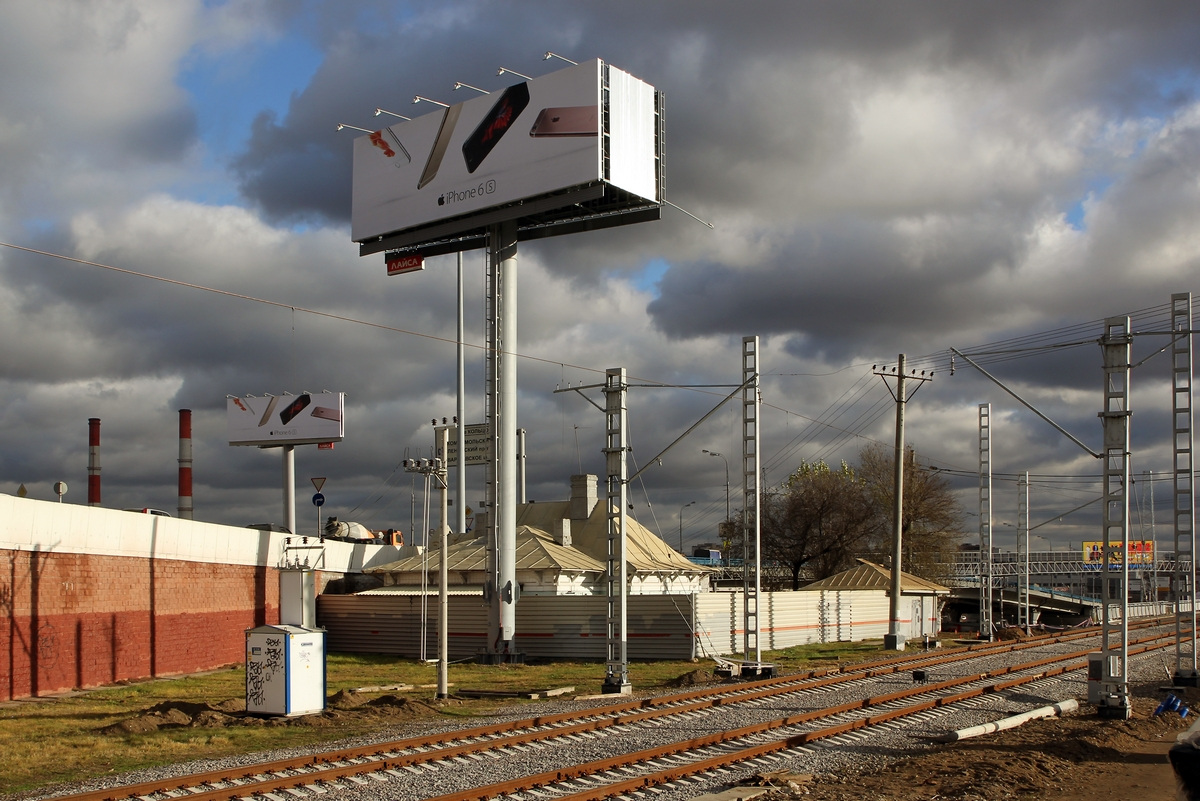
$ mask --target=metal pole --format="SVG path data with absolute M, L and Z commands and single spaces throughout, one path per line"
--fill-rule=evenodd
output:
M 1030 609 L 1030 557 L 1031 543 L 1029 523 L 1029 474 L 1027 470 L 1019 477 L 1018 551 L 1021 559 L 1020 601 L 1021 607 L 1021 618 L 1026 634 L 1030 633 L 1031 628 Z
M 893 523 L 893 542 L 891 588 L 889 615 L 889 634 L 885 641 L 885 648 L 896 650 L 904 650 L 905 637 L 900 631 L 899 621 L 901 593 L 902 539 L 904 471 L 904 433 L 906 357 L 902 352 L 898 358 L 897 374 L 894 488 Z
M 515 656 L 515 608 L 519 592 L 516 575 L 516 505 L 517 357 L 517 226 L 513 220 L 492 226 L 489 237 L 496 280 L 492 288 L 495 298 L 495 341 L 489 344 L 498 363 L 496 374 L 499 386 L 494 391 L 495 404 L 492 410 L 492 435 L 496 448 L 495 465 L 494 508 L 490 510 L 494 515 L 497 546 L 497 568 L 498 640 L 495 651 L 508 656 Z
M 518 501 L 521 505 L 526 503 L 526 445 L 525 441 L 526 431 L 523 427 L 517 430 L 517 456 L 518 464 L 517 468 L 518 490 Z
M 427 471 L 424 476 L 423 511 L 422 519 L 423 535 L 423 546 L 421 558 L 421 575 L 420 632 L 419 657 L 422 662 L 427 662 L 428 588 L 428 568 L 430 521 L 430 475 Z
M 730 518 L 730 492 L 729 467 L 727 458 L 722 454 L 718 452 L 713 452 L 702 448 L 702 452 L 715 457 L 719 457 L 723 460 L 725 468 L 725 493 L 726 507 L 725 521 L 727 525 Z
M 458 429 L 458 444 L 456 482 L 456 532 L 463 535 L 466 531 L 467 494 L 467 477 L 465 453 L 465 356 L 464 333 L 464 296 L 463 255 L 461 251 L 457 254 L 457 398 L 456 410 Z
M 295 497 L 295 471 L 294 446 L 285 444 L 282 448 L 283 517 L 287 528 L 293 534 L 297 533 L 296 526 Z M 317 537 L 321 536 L 320 525 L 320 508 L 317 512 L 318 528 Z
M 679 549 L 681 554 L 684 554 L 683 525 L 683 509 L 687 508 L 695 503 L 695 500 L 682 505 L 680 509 L 678 522 L 679 528 Z
M 440 484 L 441 516 L 440 514 L 441 527 L 439 566 L 438 661 L 437 698 L 448 698 L 448 553 L 450 529 L 448 515 L 448 478 L 444 460 L 437 460 L 435 464 L 437 477 Z M 438 452 L 445 455 L 448 445 L 448 429 L 443 426 L 438 431 Z M 462 427 L 459 431 L 460 441 L 462 436 Z M 460 499 L 460 506 L 464 505 Z

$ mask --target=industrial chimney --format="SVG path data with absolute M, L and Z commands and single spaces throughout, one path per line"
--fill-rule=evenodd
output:
M 192 453 L 191 410 L 183 409 L 179 413 L 179 447 L 178 470 L 178 517 L 182 519 L 193 519 L 192 478 Z
M 100 444 L 100 418 L 89 418 L 89 454 L 88 467 L 87 502 L 89 506 L 99 506 L 101 502 L 101 492 L 99 450 Z

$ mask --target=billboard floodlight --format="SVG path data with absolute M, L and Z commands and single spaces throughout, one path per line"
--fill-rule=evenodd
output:
M 462 82 L 455 82 L 453 90 L 457 90 L 460 88 L 468 88 L 486 95 L 491 93 L 473 85 Z
M 573 65 L 578 65 L 578 62 L 572 60 L 547 50 L 542 60 L 548 60 L 551 58 L 556 58 L 569 63 Z
M 397 117 L 406 121 L 411 121 L 412 118 L 401 114 L 377 107 L 374 112 L 374 116 L 379 116 L 382 114 L 387 114 L 391 116 Z
M 449 104 L 448 104 L 435 100 L 419 95 L 415 95 L 413 101 L 414 104 L 418 103 L 423 101 L 435 104 L 441 106 L 445 108 L 450 108 Z
M 525 75 L 519 72 L 503 67 L 499 67 L 497 73 L 499 77 L 507 72 L 522 78 L 526 80 L 534 80 L 529 76 Z

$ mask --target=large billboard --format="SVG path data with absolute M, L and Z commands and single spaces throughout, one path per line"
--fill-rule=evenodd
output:
M 338 442 L 344 440 L 344 393 L 325 392 L 316 394 L 227 397 L 227 431 L 229 445 L 276 446 Z
M 655 206 L 661 202 L 661 98 L 652 86 L 599 60 L 591 60 L 389 126 L 354 140 L 351 238 L 363 245 L 363 254 L 456 235 L 506 220 L 524 220 L 560 208 L 578 208 L 583 201 L 593 203 L 595 214 Z

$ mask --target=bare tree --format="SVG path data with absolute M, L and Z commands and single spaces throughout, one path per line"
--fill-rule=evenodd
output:
M 905 448 L 905 459 L 902 534 L 902 570 L 932 580 L 945 580 L 942 567 L 952 562 L 964 523 L 964 512 L 953 494 L 946 478 L 937 472 L 917 464 L 914 448 Z M 894 450 L 880 444 L 872 444 L 861 450 L 859 472 L 872 501 L 872 507 L 878 516 L 871 528 L 872 547 L 890 554 L 893 529 L 894 467 Z

